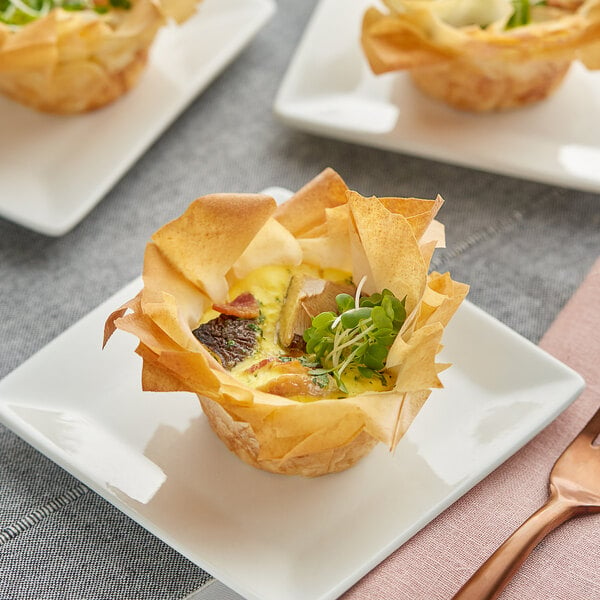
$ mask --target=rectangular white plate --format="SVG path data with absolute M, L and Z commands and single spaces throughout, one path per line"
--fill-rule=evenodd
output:
M 342 473 L 314 479 L 274 475 L 251 468 L 232 455 L 211 431 L 194 395 L 179 393 L 144 393 L 140 391 L 141 360 L 134 353 L 136 339 L 122 332 L 113 336 L 104 352 L 100 349 L 105 317 L 138 291 L 142 283 L 137 279 L 49 344 L 0 382 L 0 420 L 24 439 L 186 557 L 249 600 L 333 600 L 526 443 L 567 407 L 584 388 L 579 375 L 470 303 L 464 303 L 445 332 L 442 361 L 454 364 L 441 375 L 446 389 L 436 390 L 392 455 L 381 445 L 354 467 Z M 281 188 L 270 192 L 282 196 Z
M 274 0 L 203 0 L 194 16 L 182 25 L 171 24 L 160 31 L 151 49 L 150 61 L 137 87 L 113 104 L 89 114 L 67 116 L 43 115 L 0 96 L 0 216 L 47 235 L 57 236 L 65 233 L 84 218 L 117 181 L 180 113 L 235 57 L 249 42 L 275 10 Z
M 596 192 L 600 191 L 600 72 L 589 72 L 578 63 L 574 64 L 561 88 L 548 100 L 526 108 L 498 114 L 469 114 L 452 109 L 419 93 L 403 72 L 374 76 L 369 68 L 359 43 L 362 14 L 375 0 L 321 0 L 315 11 L 286 74 L 275 101 L 275 113 L 287 124 L 312 133 L 440 161 L 542 182 Z

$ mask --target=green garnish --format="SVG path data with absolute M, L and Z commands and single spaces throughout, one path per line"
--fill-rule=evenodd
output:
M 514 11 L 505 28 L 509 29 L 526 25 L 531 22 L 531 6 L 543 6 L 547 5 L 546 0 L 511 0 L 514 7 Z
M 310 358 L 305 355 L 301 355 L 297 359 L 304 367 L 311 368 L 316 368 L 320 366 L 318 362 L 315 360 L 310 359 Z
M 16 29 L 29 23 L 45 16 L 54 8 L 61 8 L 67 11 L 73 11 L 92 10 L 100 14 L 106 13 L 110 8 L 125 9 L 131 9 L 131 4 L 130 0 L 109 0 L 107 5 L 101 4 L 96 4 L 95 0 L 0 0 L 0 22 Z
M 336 295 L 337 313 L 330 311 L 321 313 L 312 319 L 311 327 L 304 332 L 307 353 L 314 356 L 321 367 L 313 369 L 308 374 L 318 377 L 331 374 L 342 392 L 347 393 L 347 389 L 342 380 L 342 375 L 348 367 L 356 367 L 359 374 L 364 377 L 384 377 L 380 372 L 384 369 L 389 350 L 406 318 L 406 314 L 404 300 L 400 301 L 390 290 L 384 288 L 383 292 L 360 298 L 360 285 L 355 298 L 347 294 Z
M 511 0 L 514 7 L 514 11 L 507 24 L 507 29 L 513 28 L 525 25 L 530 22 L 530 9 L 529 0 Z
M 262 328 L 258 325 L 255 323 L 248 323 L 248 328 L 257 333 L 259 333 L 262 337 L 263 332 Z
M 313 376 L 312 381 L 322 389 L 326 388 L 329 384 L 329 378 L 327 374 L 323 374 L 321 375 L 317 375 Z

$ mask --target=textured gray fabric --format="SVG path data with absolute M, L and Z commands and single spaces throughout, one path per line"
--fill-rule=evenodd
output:
M 2 568 L 0 580 L 0 599 L 34 599 L 63 600 L 67 598 L 84 598 L 110 600 L 120 598 L 151 598 L 157 600 L 183 597 L 209 580 L 209 576 L 182 559 L 176 552 L 139 527 L 132 527 L 129 519 L 92 493 L 88 492 L 0 548 L 0 564 Z
M 537 342 L 600 253 L 600 197 L 595 194 L 572 191 L 316 137 L 288 129 L 273 118 L 271 103 L 316 0 L 279 0 L 277 15 L 228 69 L 174 123 L 79 226 L 60 239 L 47 238 L 0 219 L 0 378 L 9 372 L 139 273 L 145 241 L 157 227 L 180 213 L 194 197 L 217 191 L 257 191 L 276 184 L 295 190 L 327 166 L 335 167 L 351 187 L 365 194 L 433 197 L 439 193 L 447 200 L 440 217 L 447 226 L 448 245 L 433 265 L 472 285 L 471 300 L 533 341 Z M 16 437 L 0 425 L 0 531 L 10 532 L 0 538 L 0 600 L 43 598 L 138 599 L 183 598 L 207 582 L 208 576 Z

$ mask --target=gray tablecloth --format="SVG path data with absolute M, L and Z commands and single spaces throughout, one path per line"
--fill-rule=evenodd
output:
M 447 200 L 440 216 L 447 228 L 448 248 L 434 266 L 451 269 L 454 278 L 471 283 L 470 300 L 534 342 L 539 339 L 600 254 L 600 196 L 486 173 L 312 136 L 289 129 L 272 117 L 272 101 L 316 0 L 279 0 L 277 13 L 238 59 L 183 113 L 80 225 L 60 239 L 47 238 L 0 219 L 0 377 L 4 376 L 139 273 L 145 241 L 156 228 L 177 215 L 197 196 L 218 191 L 257 191 L 276 184 L 295 190 L 327 166 L 333 166 L 352 188 L 365 194 L 434 197 L 439 193 Z M 5 428 L 0 425 L 0 599 L 77 598 L 179 599 L 202 587 L 215 598 L 225 593 L 209 576 L 103 500 Z

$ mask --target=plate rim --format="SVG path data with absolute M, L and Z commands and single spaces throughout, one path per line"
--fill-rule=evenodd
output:
M 196 98 L 209 87 L 219 74 L 229 66 L 273 15 L 277 8 L 275 0 L 230 0 L 238 3 L 240 10 L 246 10 L 249 3 L 255 7 L 256 13 L 243 30 L 236 32 L 235 43 L 225 47 L 212 58 L 218 58 L 189 89 L 179 90 L 177 100 L 169 110 L 163 113 L 153 121 L 154 127 L 138 135 L 106 175 L 97 179 L 89 188 L 86 197 L 69 210 L 55 212 L 52 217 L 42 216 L 20 209 L 18 203 L 0 202 L 0 217 L 30 230 L 52 237 L 59 237 L 67 233 L 83 220 L 104 198 L 117 183 L 136 163 L 154 142 L 158 141 L 167 129 Z M 96 117 L 100 119 L 107 114 L 102 108 L 97 111 L 80 115 L 70 115 L 64 118 L 72 119 Z M 2 98 L 3 102 L 8 102 L 18 112 L 22 112 L 26 116 L 32 110 L 6 98 Z M 199 10 L 187 23 L 197 20 L 202 23 L 201 4 Z M 145 83 L 143 77 L 135 89 L 143 89 Z M 52 118 L 57 115 L 45 115 L 34 112 L 36 116 Z M 54 196 L 46 199 L 47 203 L 57 202 Z M 152 52 L 147 70 L 153 67 Z M 217 7 L 219 0 L 213 0 Z M 155 43 L 151 49 L 156 50 Z M 110 106 L 104 108 L 109 111 Z
M 565 171 L 524 166 L 520 160 L 507 163 L 499 161 L 483 160 L 477 155 L 464 157 L 459 153 L 434 147 L 415 139 L 405 140 L 395 135 L 395 131 L 382 133 L 364 133 L 321 121 L 317 119 L 306 110 L 301 114 L 293 107 L 303 104 L 302 100 L 297 100 L 293 92 L 298 74 L 302 70 L 300 66 L 312 38 L 316 36 L 314 32 L 321 22 L 322 15 L 328 7 L 339 0 L 319 0 L 304 31 L 277 91 L 272 108 L 275 116 L 286 125 L 312 134 L 415 157 L 470 169 L 487 173 L 493 173 L 509 177 L 586 192 L 600 193 L 600 179 L 594 180 Z M 600 92 L 600 71 L 587 71 L 580 65 L 574 63 L 572 71 L 580 71 L 576 75 L 592 79 Z M 409 77 L 405 72 L 383 74 L 381 77 L 395 77 L 401 80 Z M 462 117 L 484 118 L 489 115 L 463 113 L 457 112 Z M 444 105 L 440 105 L 440 111 L 453 110 Z M 600 158 L 600 143 L 594 149 Z M 359 0 L 366 5 L 372 4 L 372 0 Z M 520 110 L 534 110 L 537 106 L 533 105 Z M 347 32 L 349 27 L 339 27 L 340 31 Z M 435 101 L 424 97 L 427 102 Z M 597 117 L 600 121 L 600 110 Z
M 116 305 L 141 286 L 141 277 L 136 277 L 44 346 L 0 381 L 0 422 L 45 456 L 54 462 L 134 521 L 219 581 L 248 600 L 264 600 L 267 596 L 246 586 L 221 566 L 198 560 L 192 553 L 188 552 L 166 531 L 125 503 L 119 503 L 118 498 L 107 493 L 97 479 L 71 461 L 62 448 L 53 444 L 30 423 L 19 416 L 8 407 L 9 401 L 5 395 L 5 387 L 10 389 L 13 379 L 19 377 L 46 354 L 51 355 L 54 346 L 65 343 L 76 329 L 85 328 L 88 320 L 92 321 L 99 313 L 106 314 L 105 307 Z M 448 508 L 518 451 L 564 411 L 579 395 L 586 385 L 581 375 L 547 352 L 468 300 L 465 300 L 459 309 L 481 316 L 494 326 L 509 334 L 550 363 L 567 379 L 572 387 L 570 395 L 566 397 L 543 419 L 536 420 L 536 427 L 530 429 L 524 437 L 511 445 L 510 449 L 499 455 L 483 469 L 456 486 L 452 494 L 439 503 L 430 507 L 411 527 L 407 537 L 399 542 L 396 537 L 387 545 L 380 547 L 379 551 L 364 560 L 361 568 L 348 573 L 346 578 L 331 583 L 329 589 L 323 589 L 314 600 L 333 600 L 347 590 L 441 513 Z M 269 600 L 275 600 L 276 596 L 269 596 Z
M 54 444 L 29 422 L 25 420 L 10 409 L 11 390 L 19 386 L 19 379 L 35 368 L 37 362 L 55 356 L 54 348 L 68 342 L 71 336 L 88 329 L 88 323 L 94 323 L 100 316 L 104 318 L 115 308 L 140 289 L 143 280 L 138 276 L 111 295 L 14 369 L 0 381 L 0 422 L 40 452 L 79 480 L 123 513 L 222 583 L 250 600 L 260 600 L 266 596 L 248 586 L 223 567 L 198 558 L 151 519 L 124 502 L 119 502 L 117 496 L 111 496 L 89 469 L 85 470 L 71 460 L 64 449 Z M 570 367 L 470 301 L 465 300 L 459 309 L 484 320 L 493 330 L 501 333 L 536 355 L 555 371 L 569 391 L 549 412 L 544 412 L 544 419 L 535 418 L 535 427 L 529 428 L 502 453 L 498 454 L 481 469 L 454 487 L 454 491 L 432 506 L 412 523 L 404 540 L 396 536 L 370 556 L 365 557 L 360 567 L 349 571 L 344 579 L 330 582 L 328 589 L 321 588 L 316 600 L 333 600 L 348 589 L 443 511 L 450 506 L 519 450 L 559 415 L 579 396 L 585 385 L 583 378 Z M 280 187 L 272 187 L 262 191 L 282 200 L 290 192 Z

